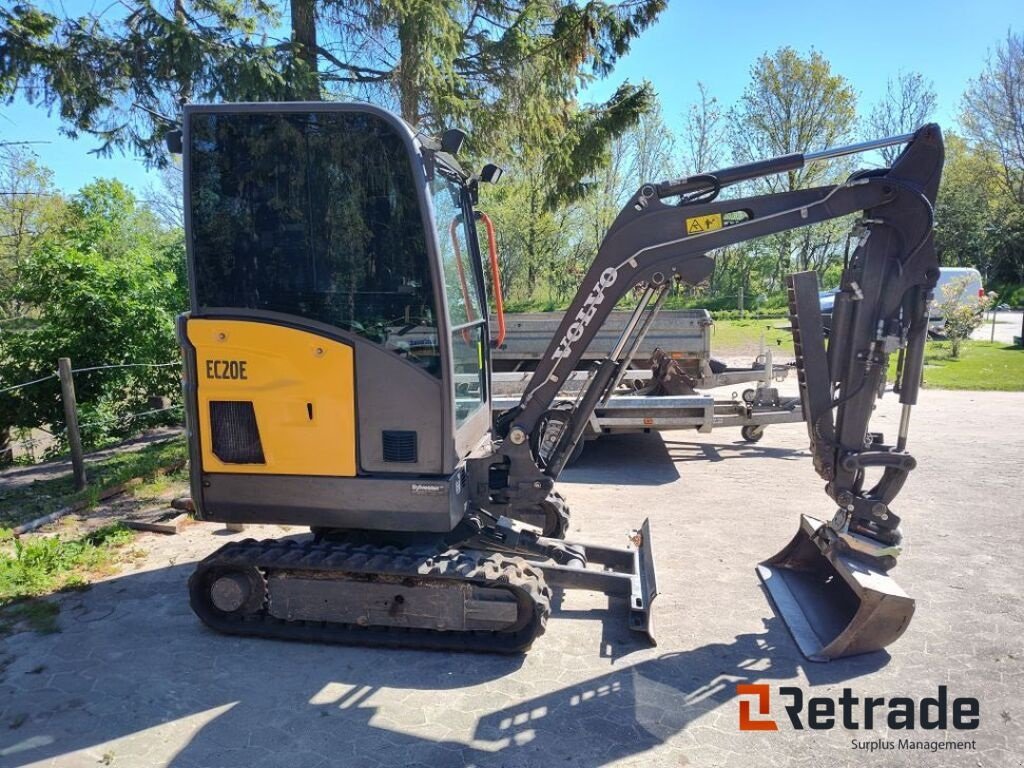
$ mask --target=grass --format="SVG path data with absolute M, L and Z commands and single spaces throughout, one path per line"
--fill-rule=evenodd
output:
M 163 469 L 185 461 L 187 453 L 184 437 L 177 438 L 148 445 L 138 450 L 125 450 L 87 463 L 88 489 L 75 493 L 70 469 L 59 477 L 42 480 L 0 491 L 0 528 L 14 526 L 80 502 L 89 507 L 94 505 L 103 491 L 136 478 L 143 478 L 151 485 L 165 482 L 158 477 Z
M 772 346 L 773 354 L 788 357 L 793 357 L 792 333 L 788 330 L 789 320 L 775 319 L 729 319 L 725 320 L 716 320 L 712 330 L 712 354 L 728 356 L 734 354 L 734 350 L 747 350 L 758 347 L 763 332 L 765 336 L 766 346 Z
M 112 572 L 122 548 L 133 540 L 135 533 L 120 524 L 112 524 L 79 538 L 69 539 L 58 536 L 8 540 L 0 554 L 0 637 L 22 627 L 43 633 L 57 631 L 58 605 L 37 598 L 65 590 L 85 587 L 93 578 Z
M 951 359 L 949 343 L 935 341 L 927 343 L 925 356 L 924 387 L 933 389 L 988 391 L 1024 391 L 1024 349 L 1006 345 L 998 342 L 968 341 L 962 343 L 960 358 Z M 890 362 L 890 380 L 895 376 L 895 355 Z

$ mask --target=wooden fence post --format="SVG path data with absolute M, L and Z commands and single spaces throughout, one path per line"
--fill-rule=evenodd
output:
M 84 462 L 84 458 L 78 421 L 77 406 L 72 371 L 71 359 L 63 357 L 58 359 L 58 368 L 66 426 L 74 474 L 74 486 L 76 491 L 84 490 L 87 484 L 87 480 Z

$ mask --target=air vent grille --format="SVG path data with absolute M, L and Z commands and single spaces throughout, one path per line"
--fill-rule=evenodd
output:
M 383 461 L 401 463 L 416 463 L 418 459 L 417 452 L 417 432 L 402 430 L 382 430 Z
M 210 401 L 210 413 L 213 453 L 221 462 L 239 464 L 264 464 L 265 460 L 252 401 Z

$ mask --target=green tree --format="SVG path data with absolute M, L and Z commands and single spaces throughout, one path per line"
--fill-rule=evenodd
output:
M 936 245 L 941 264 L 948 266 L 972 267 L 979 269 L 986 284 L 993 278 L 997 266 L 993 244 L 995 231 L 999 223 L 995 216 L 998 209 L 1001 190 L 998 178 L 991 171 L 990 161 L 954 132 L 945 135 L 946 161 L 936 207 Z
M 43 377 L 55 371 L 57 357 L 69 356 L 77 368 L 112 365 L 161 364 L 175 361 L 178 356 L 173 327 L 176 314 L 187 307 L 182 268 L 184 261 L 180 235 L 162 231 L 149 211 L 138 208 L 131 193 L 119 182 L 101 180 L 82 189 L 70 202 L 63 233 L 36 246 L 21 266 L 14 292 L 15 299 L 35 309 L 33 326 L 4 336 L 0 354 L 0 381 L 19 382 Z M 179 388 L 178 373 L 174 366 L 109 368 L 75 375 L 82 422 L 99 426 L 84 429 L 83 439 L 92 446 L 112 434 L 121 434 L 134 425 L 125 420 L 131 413 L 143 410 L 149 395 L 173 396 Z M 49 382 L 0 396 L 0 407 L 15 426 L 63 425 L 62 407 L 56 382 Z
M 21 264 L 27 259 L 32 250 L 60 221 L 63 211 L 64 201 L 52 186 L 52 173 L 41 165 L 35 155 L 23 144 L 0 144 L 0 330 L 22 320 L 27 308 L 14 299 L 13 291 Z
M 590 169 L 603 160 L 610 130 L 615 131 L 625 111 L 630 125 L 646 107 L 646 87 L 625 85 L 607 102 L 594 109 L 581 109 L 576 100 L 580 87 L 594 78 L 607 76 L 638 34 L 655 20 L 666 0 L 589 1 L 478 0 L 292 0 L 284 2 L 269 0 L 126 0 L 80 16 L 58 16 L 45 10 L 42 3 L 25 2 L 0 11 L 0 96 L 10 100 L 17 91 L 47 107 L 56 106 L 69 132 L 99 136 L 102 152 L 125 146 L 159 165 L 166 161 L 161 142 L 182 101 L 228 101 L 363 96 L 397 109 L 408 122 L 433 132 L 456 124 L 472 127 L 479 147 L 513 149 L 518 144 L 543 145 L 548 156 L 558 149 L 557 174 Z M 278 37 L 286 18 L 291 23 L 288 39 Z
M 846 78 L 833 72 L 830 63 L 821 53 L 813 50 L 805 57 L 789 47 L 782 47 L 772 54 L 764 54 L 752 65 L 750 80 L 739 102 L 728 114 L 729 137 L 733 158 L 739 164 L 775 156 L 806 152 L 843 143 L 853 135 L 856 119 L 856 94 Z M 846 225 L 842 221 L 825 223 L 770 237 L 746 250 L 749 257 L 734 261 L 740 272 L 737 281 L 746 293 L 774 293 L 782 289 L 785 275 L 792 271 L 813 269 L 824 274 L 837 263 Z M 778 175 L 761 179 L 745 187 L 760 193 L 790 191 L 835 181 L 844 176 L 848 167 L 842 162 L 812 164 Z
M 1006 38 L 990 57 L 983 72 L 969 84 L 962 101 L 961 121 L 967 136 L 983 151 L 997 172 L 1009 195 L 1020 205 L 1024 205 L 1024 35 L 1008 32 Z
M 950 191 L 944 208 L 952 221 L 986 219 L 972 230 L 967 228 L 958 233 L 947 227 L 946 238 L 956 257 L 961 259 L 974 247 L 978 266 L 990 283 L 997 285 L 1007 299 L 1017 301 L 1024 297 L 1021 285 L 1024 281 L 1024 35 L 1010 32 L 989 58 L 982 73 L 969 84 L 962 101 L 961 120 L 965 137 L 970 145 L 962 165 L 970 167 L 973 178 L 964 173 L 956 174 L 954 163 L 947 163 L 947 170 L 957 175 L 956 181 L 943 185 Z M 968 231 L 975 235 L 980 226 L 983 233 L 972 242 L 965 242 Z
M 409 122 L 434 132 L 454 124 L 472 125 L 474 137 L 487 148 L 506 140 L 524 138 L 537 142 L 550 135 L 558 142 L 570 129 L 579 129 L 576 97 L 582 84 L 609 75 L 634 38 L 652 23 L 667 4 L 664 0 L 591 1 L 587 2 L 511 0 L 329 0 L 320 3 L 325 36 L 331 39 L 330 52 L 321 47 L 321 69 L 354 94 L 391 105 Z M 621 93 L 605 105 L 611 107 L 624 100 Z

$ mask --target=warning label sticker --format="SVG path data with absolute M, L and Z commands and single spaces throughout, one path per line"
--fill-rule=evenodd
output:
M 711 231 L 723 228 L 723 219 L 722 214 L 708 214 L 701 216 L 685 219 L 687 235 Z

